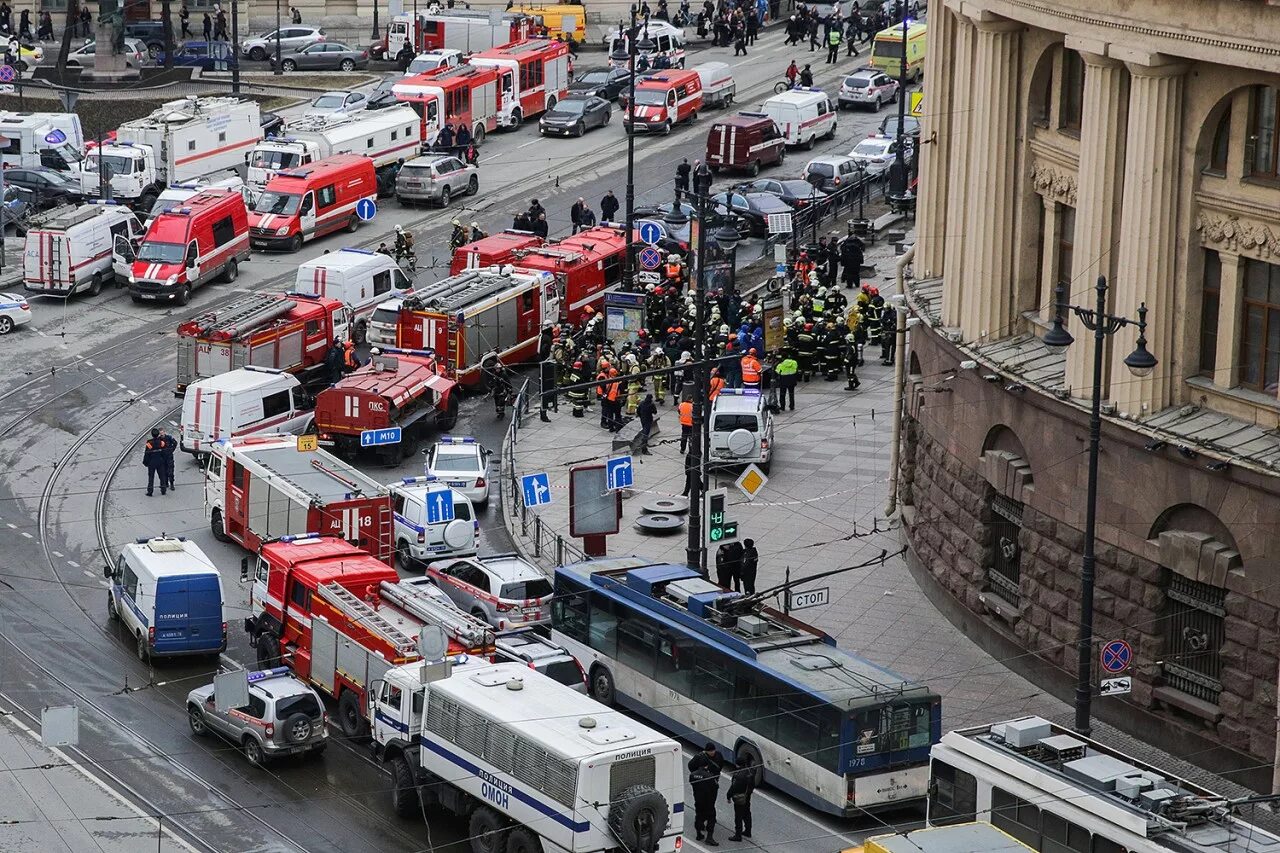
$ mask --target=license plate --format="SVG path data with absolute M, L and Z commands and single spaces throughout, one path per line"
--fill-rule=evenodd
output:
M 143 299 L 155 300 L 159 298 L 158 294 L 150 293 L 143 293 L 139 295 Z
M 542 619 L 542 611 L 538 610 L 533 611 L 525 611 L 525 619 L 533 621 L 538 621 Z
M 264 247 L 268 245 L 268 241 L 255 239 L 251 241 L 253 246 Z
M 464 487 L 468 484 L 464 481 L 447 481 L 447 485 L 453 488 Z

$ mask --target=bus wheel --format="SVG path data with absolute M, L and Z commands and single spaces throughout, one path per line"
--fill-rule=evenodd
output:
M 740 741 L 735 750 L 735 761 L 740 765 L 745 763 L 744 759 L 749 758 L 753 769 L 754 782 L 756 786 L 762 785 L 764 770 L 762 758 L 759 750 L 753 743 L 746 741 Z
M 542 848 L 537 835 L 527 828 L 522 826 L 511 829 L 507 838 L 506 853 L 542 853 Z
M 354 690 L 343 690 L 338 702 L 338 718 L 340 727 L 344 735 L 350 739 L 360 738 L 367 733 L 367 726 L 360 713 L 360 704 Z
M 472 812 L 469 823 L 469 833 L 473 853 L 500 853 L 504 850 L 507 832 L 502 826 L 498 814 L 492 809 L 486 806 L 480 806 Z
M 615 690 L 613 676 L 606 667 L 599 665 L 592 667 L 590 675 L 590 691 L 593 698 L 605 705 L 612 706 L 615 700 Z

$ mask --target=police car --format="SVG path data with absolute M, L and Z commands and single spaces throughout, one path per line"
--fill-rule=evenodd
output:
M 429 563 L 426 576 L 449 596 L 457 607 L 486 622 L 500 631 L 539 626 L 550 622 L 550 602 L 554 588 L 544 572 L 515 553 L 457 560 L 443 560 Z
M 488 463 L 490 453 L 472 437 L 442 436 L 440 440 L 425 452 L 427 458 L 425 468 L 426 475 L 442 481 L 450 488 L 464 496 L 476 505 L 486 506 L 489 498 Z
M 759 390 L 753 388 L 723 389 L 712 404 L 710 430 L 710 465 L 742 465 L 754 463 L 767 473 L 771 462 L 774 427 L 772 414 Z
M 286 666 L 272 669 L 247 673 L 248 703 L 242 706 L 219 710 L 215 697 L 215 685 L 209 684 L 192 690 L 187 696 L 187 711 L 190 730 L 199 737 L 215 734 L 239 746 L 251 764 L 262 766 L 275 757 L 304 754 L 319 755 L 327 745 L 327 718 L 319 696 L 315 690 L 293 675 Z
M 478 545 L 479 524 L 470 501 L 464 495 L 452 490 L 444 482 L 431 477 L 423 476 L 406 478 L 388 485 L 393 502 L 396 554 L 398 566 L 407 571 L 428 560 L 446 556 L 466 556 L 476 554 Z M 428 504 L 432 494 L 449 491 L 453 507 L 453 520 L 433 523 L 428 522 Z
M 10 293 L 0 293 L 0 335 L 8 334 L 18 326 L 28 323 L 31 319 L 30 306 L 24 297 Z

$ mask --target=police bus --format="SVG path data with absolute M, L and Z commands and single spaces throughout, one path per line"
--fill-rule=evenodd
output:
M 740 595 L 715 586 L 686 566 L 651 564 L 637 558 L 615 558 L 557 567 L 552 612 L 552 639 L 576 655 L 588 674 L 589 693 L 601 702 L 620 704 L 659 726 L 699 744 L 710 739 L 729 758 L 750 757 L 765 782 L 824 812 L 843 816 L 923 801 L 926 791 L 929 749 L 941 732 L 940 696 L 926 688 L 836 647 L 830 636 L 781 612 L 758 605 L 734 607 Z

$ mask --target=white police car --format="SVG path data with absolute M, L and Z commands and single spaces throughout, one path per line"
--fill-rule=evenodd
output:
M 710 431 L 710 452 L 709 465 L 742 465 L 755 462 L 763 471 L 768 472 L 772 456 L 774 427 L 772 415 L 758 389 L 723 389 L 712 404 Z
M 449 556 L 468 556 L 478 553 L 479 524 L 470 501 L 462 494 L 453 490 L 443 481 L 431 477 L 423 476 L 406 478 L 388 485 L 393 504 L 395 541 L 397 562 L 401 569 L 407 571 L 428 560 Z M 442 492 L 450 493 L 453 507 L 453 520 L 429 523 L 428 504 L 434 495 Z
M 489 498 L 488 461 L 490 454 L 474 437 L 444 436 L 426 451 L 425 475 L 442 481 L 450 488 L 463 495 L 475 505 L 486 506 Z
M 314 689 L 292 674 L 286 666 L 267 670 L 247 672 L 248 703 L 243 706 L 219 710 L 215 695 L 215 684 L 209 684 L 190 691 L 187 698 L 187 712 L 190 729 L 195 736 L 217 735 L 238 746 L 252 765 L 261 767 L 271 759 L 294 755 L 320 755 L 328 745 L 327 717 L 319 696 Z
M 0 336 L 11 332 L 17 327 L 30 322 L 31 318 L 30 306 L 24 297 L 11 293 L 0 293 Z

